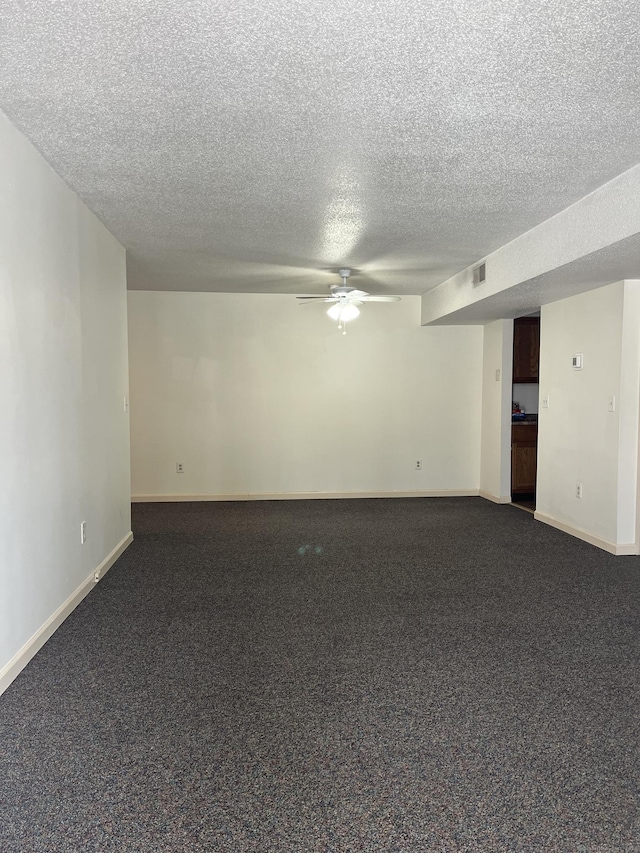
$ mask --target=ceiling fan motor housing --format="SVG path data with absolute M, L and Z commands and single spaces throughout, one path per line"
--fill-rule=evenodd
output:
M 330 288 L 332 296 L 343 298 L 347 298 L 349 294 L 355 290 L 355 288 L 343 285 L 335 285 Z

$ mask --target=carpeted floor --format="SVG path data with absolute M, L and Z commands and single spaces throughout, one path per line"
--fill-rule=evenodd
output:
M 640 557 L 614 557 L 534 521 L 529 514 L 477 498 L 133 505 L 135 542 L 0 699 L 0 850 L 4 853 L 138 853 L 180 851 L 187 853 L 350 853 L 354 851 L 550 851 L 600 853 L 640 851 Z

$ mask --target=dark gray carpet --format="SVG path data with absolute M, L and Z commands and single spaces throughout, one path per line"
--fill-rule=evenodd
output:
M 473 498 L 134 505 L 135 542 L 0 700 L 0 848 L 3 852 L 224 851 L 272 853 L 414 851 L 640 851 L 640 643 L 640 558 L 611 556 L 534 521 L 528 513 Z

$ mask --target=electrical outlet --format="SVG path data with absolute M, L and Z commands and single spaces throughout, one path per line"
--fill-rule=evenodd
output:
M 576 498 L 578 499 L 582 499 L 583 495 L 583 487 L 581 482 L 576 483 Z
M 96 569 L 94 573 L 94 583 L 98 583 L 100 579 L 100 573 L 99 569 Z
M 85 544 L 87 536 L 86 533 L 86 521 L 82 521 L 81 524 L 80 538 L 81 544 Z
M 415 470 L 422 470 L 422 461 L 421 459 L 417 459 L 415 463 Z
M 183 463 L 179 462 L 176 462 L 176 473 L 184 473 L 184 467 Z

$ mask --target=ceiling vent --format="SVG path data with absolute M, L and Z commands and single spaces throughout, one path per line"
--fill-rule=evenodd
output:
M 473 269 L 473 285 L 476 286 L 481 284 L 485 282 L 486 278 L 486 263 L 484 262 Z

